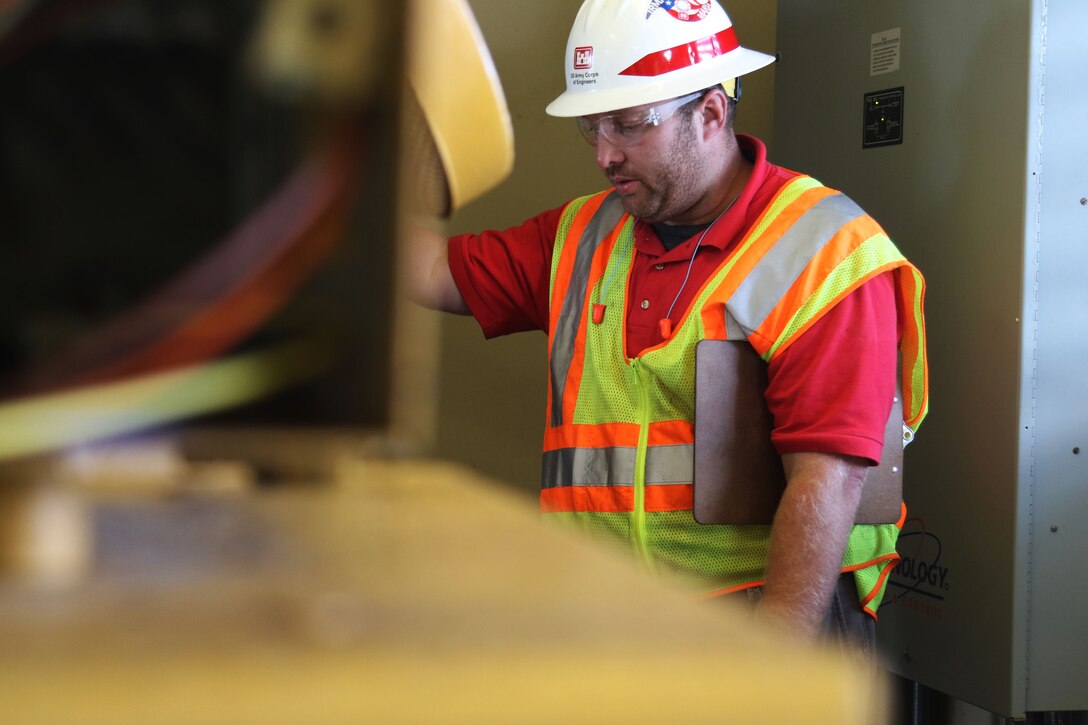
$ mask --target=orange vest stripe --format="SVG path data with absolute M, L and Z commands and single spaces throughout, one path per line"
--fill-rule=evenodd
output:
M 903 384 L 905 424 L 914 431 L 928 412 L 928 391 L 929 387 L 928 364 L 924 342 L 925 336 L 925 327 L 924 318 L 918 313 L 924 302 L 925 284 L 919 272 L 914 269 L 905 270 L 901 269 L 898 273 L 901 293 L 900 314 L 915 316 L 911 324 L 903 325 L 904 332 L 900 345 L 903 357 Z
M 612 513 L 623 513 L 632 512 L 634 505 L 634 489 L 630 486 L 569 486 L 543 489 L 540 493 L 540 508 L 543 513 L 583 512 Z
M 592 284 L 588 288 L 583 281 L 575 289 L 570 286 L 570 279 L 580 279 L 583 274 L 595 283 L 603 273 L 622 225 L 615 223 L 625 218 L 621 204 L 611 191 L 577 200 L 568 206 L 560 221 L 560 230 L 576 243 L 562 245 L 557 259 L 553 259 L 551 316 L 549 327 L 549 343 L 559 348 L 549 350 L 549 356 L 561 363 L 550 365 L 552 377 L 548 392 L 547 425 L 557 425 L 569 421 L 576 403 L 576 395 L 567 396 L 567 391 L 577 391 L 577 385 L 571 385 L 568 377 L 574 373 L 574 383 L 580 382 L 584 344 L 585 326 L 581 324 L 591 303 Z
M 896 554 L 885 557 L 886 564 L 881 568 L 876 584 L 871 588 L 869 592 L 860 599 L 860 603 L 864 610 L 876 619 L 876 610 L 869 605 L 883 590 L 885 582 L 900 560 L 900 556 Z
M 645 490 L 645 507 L 647 512 L 689 511 L 693 510 L 693 484 L 674 484 L 672 485 L 646 485 Z
M 577 391 L 579 390 L 584 367 L 586 325 L 579 326 L 572 357 L 566 381 L 566 387 L 563 393 L 562 422 L 573 421 L 578 398 Z M 621 227 L 616 227 L 598 247 L 594 255 L 590 270 L 591 289 L 607 272 L 608 262 L 621 231 Z M 594 302 L 591 296 L 587 295 L 582 312 L 582 320 L 589 320 L 591 315 L 590 311 Z
M 741 254 L 745 253 L 747 245 L 760 238 L 777 239 L 805 213 L 823 199 L 839 192 L 821 185 L 809 177 L 798 176 L 786 183 L 776 194 L 750 229 L 744 241 L 739 244 L 736 250 Z
M 708 600 L 735 593 L 748 589 L 764 585 L 766 583 L 762 580 L 758 580 L 736 585 L 713 590 L 699 595 L 695 599 L 702 601 Z
M 638 443 L 640 429 L 638 423 L 608 423 L 599 425 L 577 424 L 565 425 L 546 429 L 544 439 L 544 452 L 567 448 L 636 447 Z M 649 445 L 670 445 L 691 443 L 692 437 L 692 424 L 686 421 L 676 420 L 650 423 L 648 437 Z
M 766 359 L 776 357 L 816 321 L 816 312 L 829 309 L 865 283 L 882 273 L 906 264 L 901 256 L 871 268 L 863 274 L 848 270 L 844 273 L 851 256 L 859 252 L 872 241 L 888 241 L 883 232 L 871 219 L 865 218 L 838 232 L 828 243 L 828 248 L 816 255 L 750 337 L 753 347 Z
M 821 318 L 814 316 L 792 330 L 789 338 L 782 341 L 776 348 L 774 339 L 765 337 L 762 329 L 748 339 L 755 350 L 763 357 L 776 357 L 783 352 L 797 339 Z M 871 280 L 886 272 L 894 270 L 902 266 L 900 263 L 889 263 L 875 269 L 831 298 L 832 306 L 843 300 L 866 282 Z
M 879 557 L 857 564 L 845 566 L 840 569 L 841 573 L 850 573 L 881 564 L 885 564 L 881 569 L 875 586 L 860 598 L 860 604 L 875 618 L 876 614 L 867 606 L 882 590 L 884 582 L 901 558 L 896 552 Z M 697 596 L 698 600 L 707 600 L 735 593 L 750 588 L 764 585 L 766 581 L 756 580 L 707 592 Z
M 568 244 L 562 248 L 555 275 L 556 291 L 561 294 L 553 294 L 551 302 L 550 313 L 549 336 L 554 335 L 560 318 L 565 297 L 566 285 L 570 280 L 578 250 L 576 244 Z M 596 195 L 586 199 L 576 214 L 571 224 L 571 234 L 578 234 L 573 238 L 579 238 L 600 207 L 606 197 L 602 195 Z
M 774 341 L 779 338 L 790 318 L 785 312 L 801 309 L 807 300 L 811 299 L 821 283 L 828 278 L 845 259 L 867 239 L 882 233 L 881 229 L 871 218 L 865 217 L 840 230 L 828 242 L 813 258 L 799 277 L 787 291 L 780 302 L 756 330 L 760 337 Z
M 723 263 L 717 272 L 709 277 L 693 300 L 693 305 L 706 289 L 716 283 L 719 273 L 728 268 L 729 273 L 724 280 L 720 281 L 702 308 L 704 333 L 708 339 L 728 339 L 724 317 L 719 314 L 725 304 L 772 247 L 797 220 L 822 200 L 839 193 L 824 186 L 805 187 L 811 180 L 806 177 L 798 177 L 782 187 L 746 236 Z M 795 187 L 800 187 L 804 190 L 798 196 Z
M 540 506 L 543 513 L 575 512 L 580 513 L 631 513 L 634 509 L 634 486 L 605 486 L 570 486 L 542 489 L 540 495 Z M 674 484 L 670 485 L 645 485 L 645 511 L 650 512 L 691 511 L 693 504 L 693 486 L 689 484 Z
M 578 247 L 577 243 L 562 246 L 559 257 L 556 263 L 556 271 L 553 277 L 553 284 L 561 285 L 555 289 L 561 294 L 552 293 L 549 320 L 549 339 L 553 339 L 562 316 L 563 305 L 566 300 L 566 281 L 571 278 L 577 257 Z M 606 195 L 598 195 L 580 200 L 581 206 L 577 209 L 569 229 L 576 231 L 579 238 L 604 201 Z M 556 391 L 549 384 L 547 395 L 547 409 L 549 419 L 553 410 L 553 395 L 562 394 L 562 391 Z

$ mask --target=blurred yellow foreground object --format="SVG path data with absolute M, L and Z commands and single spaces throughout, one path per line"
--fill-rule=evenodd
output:
M 513 167 L 514 151 L 512 122 L 497 71 L 482 35 L 465 0 L 417 0 L 409 6 L 408 47 L 409 79 L 436 145 L 448 182 L 451 210 L 456 210 L 490 190 L 508 176 Z

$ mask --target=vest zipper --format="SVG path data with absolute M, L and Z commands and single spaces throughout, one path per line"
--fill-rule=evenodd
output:
M 635 358 L 631 364 L 636 376 L 639 405 L 639 435 L 636 453 L 634 477 L 634 501 L 632 517 L 632 542 L 641 559 L 651 570 L 655 567 L 647 542 L 645 499 L 645 469 L 650 421 L 650 404 L 649 387 L 644 377 L 645 370 L 639 359 Z

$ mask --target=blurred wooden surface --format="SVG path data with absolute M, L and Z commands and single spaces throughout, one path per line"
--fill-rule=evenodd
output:
M 868 681 L 835 655 L 775 638 L 723 603 L 702 603 L 649 577 L 625 556 L 541 525 L 532 500 L 448 463 L 379 457 L 352 434 L 285 435 L 268 432 L 251 434 L 247 459 L 256 459 L 263 439 L 267 460 L 297 457 L 291 477 L 247 486 L 234 467 L 219 468 L 232 485 L 187 487 L 184 480 L 154 488 L 96 486 L 69 465 L 53 469 L 75 481 L 63 489 L 85 508 L 91 549 L 86 573 L 63 586 L 40 587 L 10 576 L 0 584 L 0 723 L 403 723 L 596 723 L 609 722 L 873 724 L 883 722 L 882 684 Z M 203 448 L 246 451 L 241 438 L 215 434 L 204 439 Z M 107 476 L 122 477 L 116 460 Z

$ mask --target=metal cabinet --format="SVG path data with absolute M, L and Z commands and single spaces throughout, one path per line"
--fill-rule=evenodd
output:
M 1088 710 L 1088 613 L 1082 564 L 1088 552 L 1088 384 L 1083 368 L 1088 356 L 1088 210 L 1088 93 L 1088 4 L 1078 0 L 911 0 L 779 0 L 773 161 L 815 176 L 850 195 L 878 219 L 927 279 L 927 318 L 931 388 L 931 412 L 905 457 L 905 496 L 909 511 L 899 547 L 902 560 L 891 577 L 879 627 L 883 655 L 891 671 L 1006 717 L 1033 711 Z

